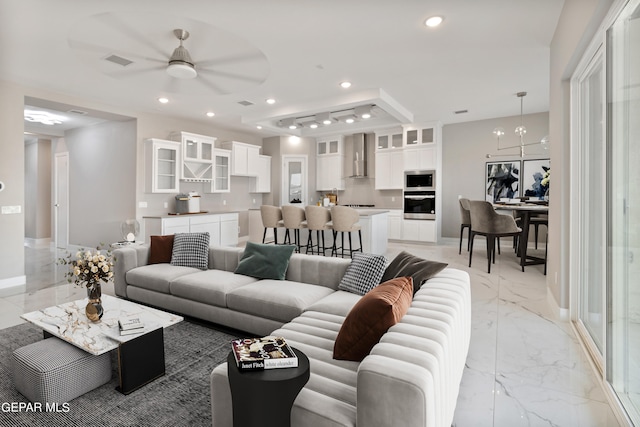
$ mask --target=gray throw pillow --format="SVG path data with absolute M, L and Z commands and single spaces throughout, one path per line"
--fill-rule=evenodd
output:
M 434 276 L 449 265 L 448 264 L 434 261 L 430 261 L 422 258 L 417 257 L 405 251 L 403 251 L 396 256 L 386 269 L 380 282 L 382 283 L 397 277 L 405 277 L 410 276 L 413 280 L 413 290 L 414 294 L 418 291 L 425 281 Z
M 385 269 L 387 261 L 383 255 L 368 254 L 354 251 L 352 260 L 345 273 L 337 289 L 361 295 L 364 295 L 379 284 Z
M 208 265 L 209 245 L 210 237 L 208 232 L 195 232 L 193 233 L 178 233 L 174 236 L 172 253 L 171 258 L 171 265 L 197 268 L 203 270 L 208 270 Z
M 235 271 L 235 273 L 261 279 L 285 280 L 290 258 L 295 249 L 295 245 L 283 245 L 261 244 L 251 242 L 247 242 L 244 252 Z

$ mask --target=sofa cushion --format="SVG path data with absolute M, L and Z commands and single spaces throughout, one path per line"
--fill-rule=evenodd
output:
M 237 311 L 279 321 L 287 322 L 300 315 L 307 307 L 335 291 L 322 286 L 290 281 L 265 279 L 231 290 L 227 295 L 227 307 Z
M 170 284 L 174 279 L 201 271 L 195 268 L 190 267 L 174 266 L 170 264 L 154 264 L 152 265 L 147 265 L 131 269 L 126 274 L 126 280 L 129 285 L 147 289 L 158 292 L 170 294 Z
M 415 256 L 405 251 L 401 251 L 393 260 L 386 269 L 382 277 L 381 282 L 385 282 L 397 277 L 402 277 L 411 276 L 413 280 L 413 284 L 414 294 L 418 291 L 424 282 L 434 276 L 445 268 L 449 264 L 423 259 Z
M 175 233 L 171 260 L 171 264 L 175 266 L 181 266 L 197 268 L 201 270 L 207 270 L 208 266 L 209 243 L 210 237 L 208 232 L 197 232 L 193 233 Z
M 244 253 L 235 271 L 235 273 L 262 279 L 284 280 L 291 256 L 296 247 L 292 245 L 278 245 L 260 244 L 251 242 L 247 242 Z
M 335 342 L 333 353 L 334 358 L 343 360 L 360 361 L 367 356 L 373 347 L 391 326 L 395 325 L 407 312 L 412 302 L 413 290 L 411 277 L 400 277 L 381 284 L 361 298 L 348 315 L 341 327 Z
M 171 262 L 173 247 L 174 235 L 165 235 L 163 236 L 150 236 L 150 244 L 149 253 L 148 264 L 167 263 Z
M 362 296 L 349 292 L 339 290 L 325 297 L 308 307 L 305 311 L 314 311 L 332 314 L 346 317 L 353 307 L 362 297 Z
M 379 284 L 385 269 L 386 263 L 385 257 L 381 255 L 369 254 L 355 252 L 351 263 L 348 267 L 337 289 L 363 295 Z
M 226 297 L 228 292 L 241 286 L 258 281 L 251 277 L 220 270 L 206 270 L 180 277 L 170 283 L 170 293 L 179 297 L 199 302 L 222 307 L 227 307 Z

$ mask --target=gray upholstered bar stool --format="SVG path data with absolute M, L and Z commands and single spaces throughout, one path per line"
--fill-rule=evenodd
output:
M 345 206 L 333 206 L 331 209 L 331 214 L 333 233 L 333 243 L 331 256 L 336 255 L 337 257 L 337 250 L 341 248 L 341 256 L 344 257 L 345 248 L 344 241 L 344 234 L 345 232 L 349 233 L 348 237 L 349 241 L 349 256 L 351 257 L 353 252 L 359 251 L 363 251 L 361 228 L 361 224 L 358 224 L 359 218 L 359 213 L 353 208 Z M 351 233 L 358 230 L 360 247 L 356 249 L 353 249 Z M 337 233 L 341 232 L 341 247 L 337 248 Z
M 330 210 L 324 207 L 310 205 L 305 208 L 307 227 L 309 229 L 309 233 L 307 243 L 306 252 L 314 254 L 314 248 L 317 248 L 317 253 L 324 255 L 327 249 L 325 245 L 325 230 L 332 230 L 331 215 Z M 316 231 L 316 245 L 313 244 L 313 231 Z
M 262 205 L 260 209 L 261 213 L 261 217 L 264 228 L 262 243 L 265 243 L 266 235 L 268 228 L 273 228 L 274 234 L 274 243 L 278 245 L 277 232 L 277 228 L 284 228 L 283 215 L 280 207 L 276 206 L 266 205 Z
M 282 206 L 282 213 L 284 225 L 286 230 L 285 239 L 285 243 L 291 244 L 290 231 L 293 231 L 294 239 L 294 244 L 296 247 L 296 252 L 300 252 L 301 245 L 300 238 L 300 230 L 307 227 L 305 209 L 297 206 L 285 205 L 287 206 Z
M 460 235 L 459 250 L 459 254 L 461 254 L 462 241 L 465 228 L 468 228 L 467 250 L 469 250 L 470 240 L 471 222 L 471 218 L 469 204 L 469 199 L 464 198 L 460 198 L 459 200 L 461 219 Z

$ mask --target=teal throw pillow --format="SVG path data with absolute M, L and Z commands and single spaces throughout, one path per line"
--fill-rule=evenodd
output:
M 295 245 L 284 245 L 262 244 L 247 242 L 243 255 L 235 271 L 235 273 L 261 279 L 285 280 L 290 258 L 295 249 Z

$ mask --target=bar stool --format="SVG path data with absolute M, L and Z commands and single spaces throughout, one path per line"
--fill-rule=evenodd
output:
M 333 243 L 331 255 L 337 254 L 337 250 L 341 248 L 341 256 L 344 257 L 345 248 L 344 245 L 344 233 L 348 231 L 349 247 L 349 255 L 352 256 L 353 252 L 359 251 L 363 251 L 361 228 L 360 224 L 358 224 L 359 218 L 359 214 L 354 208 L 343 206 L 333 206 L 331 209 L 331 214 L 333 233 Z M 360 247 L 353 250 L 351 232 L 358 231 Z M 337 248 L 336 244 L 338 231 L 341 233 L 341 247 Z
M 264 245 L 268 228 L 273 228 L 274 234 L 274 244 L 278 244 L 277 235 L 277 228 L 284 228 L 283 215 L 280 207 L 268 205 L 262 205 L 260 208 L 261 213 L 261 217 L 264 228 L 262 242 Z
M 469 199 L 464 198 L 460 198 L 459 200 L 461 219 L 460 237 L 459 248 L 459 254 L 461 254 L 462 241 L 465 228 L 468 228 L 467 250 L 469 250 L 469 246 L 470 242 L 469 236 L 471 231 L 471 220 L 469 204 Z
M 282 206 L 282 213 L 284 225 L 286 229 L 285 239 L 285 243 L 291 244 L 290 237 L 290 230 L 293 230 L 294 238 L 294 244 L 296 247 L 296 252 L 300 252 L 301 245 L 300 240 L 300 229 L 307 228 L 306 216 L 303 208 L 296 206 Z
M 311 249 L 311 253 L 314 254 L 314 247 L 318 248 L 317 253 L 324 256 L 327 249 L 325 246 L 325 230 L 332 230 L 331 213 L 329 209 L 319 206 L 306 206 L 305 210 L 307 225 L 309 232 L 306 249 L 307 254 Z M 315 245 L 313 243 L 313 231 L 316 231 L 316 237 L 317 241 Z

